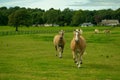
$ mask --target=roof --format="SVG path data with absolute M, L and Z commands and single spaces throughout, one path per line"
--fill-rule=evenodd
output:
M 88 23 L 83 23 L 81 26 L 83 27 L 92 26 L 94 25 L 90 22 Z
M 119 23 L 119 21 L 117 20 L 102 20 L 101 24 L 104 25 L 112 25 L 112 26 L 120 24 Z

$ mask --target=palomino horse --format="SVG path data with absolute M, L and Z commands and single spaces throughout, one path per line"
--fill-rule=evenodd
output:
M 99 32 L 98 28 L 97 30 L 96 28 L 94 31 L 95 34 L 98 34 Z
M 108 29 L 105 29 L 103 32 L 106 34 L 110 34 L 112 32 Z
M 82 66 L 79 64 L 82 64 L 82 56 L 85 50 L 86 46 L 86 42 L 84 38 L 84 37 L 81 36 L 80 32 L 81 31 L 77 29 L 75 30 L 74 31 L 74 36 L 72 40 L 71 41 L 71 45 L 69 46 L 71 46 L 73 58 L 75 63 L 77 64 L 78 68 Z
M 61 30 L 58 35 L 55 36 L 53 40 L 53 41 L 56 51 L 58 51 L 60 59 L 61 57 L 62 59 L 62 54 L 64 49 L 65 41 L 63 35 L 64 37 L 64 32 L 65 31 Z M 57 54 L 56 55 L 57 57 Z

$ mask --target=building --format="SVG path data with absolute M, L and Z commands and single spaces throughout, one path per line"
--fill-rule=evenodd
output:
M 84 23 L 80 26 L 83 27 L 90 27 L 94 25 L 90 22 L 88 23 Z
M 58 27 L 60 25 L 54 24 L 44 24 L 45 27 L 48 27 L 53 26 Z
M 119 21 L 117 20 L 102 20 L 101 23 L 101 25 L 106 26 L 115 26 L 119 25 Z

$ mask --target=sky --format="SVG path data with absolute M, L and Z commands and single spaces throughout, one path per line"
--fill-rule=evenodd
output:
M 111 9 L 115 10 L 119 8 L 120 8 L 120 0 L 0 0 L 0 7 L 3 7 L 4 6 L 8 8 L 11 7 L 19 6 L 19 7 L 34 8 L 40 8 L 45 10 L 49 10 L 51 8 L 63 10 L 66 8 L 72 9 L 75 10 L 80 10 L 78 9 L 87 10 L 94 10 L 107 9 Z

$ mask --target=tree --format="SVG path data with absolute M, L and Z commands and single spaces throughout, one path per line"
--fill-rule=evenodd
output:
M 33 25 L 34 23 L 37 27 L 38 24 L 44 24 L 43 17 L 43 12 L 38 11 L 40 12 L 37 11 L 33 13 L 32 14 Z
M 24 25 L 27 26 L 34 24 L 36 25 L 48 23 L 48 24 L 52 24 L 54 27 L 54 24 L 57 24 L 61 26 L 68 26 L 72 25 L 74 26 L 78 26 L 83 23 L 86 22 L 90 22 L 94 24 L 98 24 L 102 21 L 100 20 L 107 19 L 115 19 L 120 21 L 120 8 L 116 10 L 108 9 L 96 10 L 92 11 L 86 10 L 72 10 L 68 8 L 65 8 L 63 11 L 54 9 L 55 8 L 52 8 L 46 11 L 38 8 L 33 9 L 29 8 L 22 7 L 22 8 L 18 6 L 14 7 L 9 7 L 11 8 L 4 7 L 0 7 L 0 25 L 8 25 L 8 24 L 16 27 L 16 31 L 18 30 L 18 26 Z
M 0 13 L 0 25 L 7 25 L 8 21 L 8 17 L 1 13 L 3 12 L 0 12 Z
M 70 23 L 74 26 L 78 26 L 82 23 L 85 22 L 86 18 L 85 20 L 85 16 L 84 11 L 80 10 L 78 11 L 76 11 L 72 18 L 72 23 Z
M 49 24 L 52 24 L 53 27 L 53 25 L 58 23 L 59 16 L 60 14 L 60 10 L 56 10 L 52 8 L 50 9 L 44 13 L 44 21 Z
M 94 15 L 94 20 L 96 25 L 97 24 L 98 25 L 103 19 L 107 19 L 105 17 L 107 13 L 106 14 L 106 10 L 98 10 L 100 11 L 96 11 Z
M 73 12 L 74 14 L 73 10 L 72 10 L 68 8 L 67 8 L 63 10 L 61 14 L 61 18 L 64 24 L 62 25 L 66 25 L 64 26 L 69 25 L 70 25 L 72 20 Z
M 0 25 L 7 25 L 8 24 L 8 20 L 7 11 L 8 11 L 6 7 L 1 7 L 0 10 Z
M 31 25 L 31 20 L 32 22 L 30 15 L 27 11 L 26 9 L 20 9 L 14 12 L 10 15 L 9 16 L 9 20 L 8 24 L 13 26 L 16 27 L 16 31 L 18 31 L 18 27 L 21 25 L 27 26 Z
M 115 19 L 118 19 L 120 23 L 120 8 L 116 10 L 114 14 L 115 15 Z

